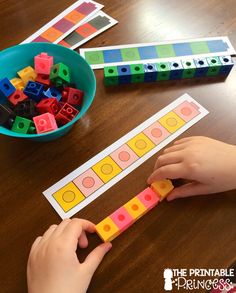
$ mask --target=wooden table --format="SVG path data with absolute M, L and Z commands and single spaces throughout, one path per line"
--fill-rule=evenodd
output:
M 219 78 L 195 80 L 172 81 L 158 84 L 145 84 L 122 86 L 117 90 L 103 87 L 103 70 L 96 70 L 97 86 L 96 98 L 88 112 L 66 136 L 57 141 L 41 143 L 1 136 L 0 141 L 0 172 L 1 176 L 0 197 L 0 257 L 1 293 L 26 292 L 26 264 L 31 244 L 37 236 L 42 234 L 49 225 L 60 222 L 59 217 L 41 193 L 50 186 L 184 93 L 188 93 L 209 110 L 210 114 L 184 133 L 181 137 L 196 135 L 206 136 L 236 144 L 235 118 L 236 100 L 236 74 L 234 70 L 225 81 Z M 164 292 L 163 270 L 168 267 L 173 268 L 226 268 L 236 259 L 235 248 L 236 231 L 235 226 L 236 198 L 234 191 L 214 196 L 203 196 L 174 201 L 170 203 L 164 202 L 149 213 L 113 242 L 113 248 L 104 260 L 94 277 L 88 292 Z M 84 47 L 93 47 L 111 45 L 224 35 L 228 35 L 236 47 L 236 8 L 234 0 L 219 1 L 215 0 L 188 0 L 157 0 L 116 0 L 112 1 L 102 0 L 101 3 L 105 5 L 104 11 L 118 20 L 119 24 L 88 42 Z M 30 1 L 0 0 L 0 24 L 1 30 L 0 49 L 19 43 L 74 2 L 52 0 Z M 97 223 L 146 187 L 146 179 L 152 170 L 156 157 L 155 155 L 76 215 L 85 218 Z M 100 241 L 95 235 L 91 240 L 93 247 Z

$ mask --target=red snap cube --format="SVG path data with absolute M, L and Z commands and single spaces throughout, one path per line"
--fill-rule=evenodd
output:
M 20 102 L 24 101 L 28 99 L 27 95 L 25 95 L 22 91 L 18 89 L 19 90 L 17 90 L 12 94 L 8 97 L 9 102 L 14 106 L 15 106 Z
M 47 88 L 50 86 L 50 82 L 49 75 L 43 74 L 38 74 L 36 79 L 35 81 L 40 83 L 44 85 L 46 89 Z
M 76 117 L 76 115 L 80 112 L 72 106 L 67 103 L 66 102 L 57 114 L 56 114 L 55 118 L 58 123 L 58 124 L 62 125 L 66 124 Z
M 79 90 L 74 88 L 66 87 L 62 93 L 62 100 L 65 102 L 70 103 L 68 104 L 74 105 L 81 106 L 82 104 L 84 93 L 83 91 Z
M 36 107 L 39 113 L 41 114 L 49 112 L 50 113 L 54 115 L 58 112 L 60 108 L 59 105 L 58 100 L 55 98 L 45 98 L 47 99 L 42 99 L 37 105 Z

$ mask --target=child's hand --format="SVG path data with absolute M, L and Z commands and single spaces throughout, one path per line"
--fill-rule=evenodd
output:
M 168 196 L 166 200 L 172 200 L 176 198 L 195 195 L 215 193 L 230 190 L 236 188 L 236 146 L 227 144 L 222 142 L 205 137 L 188 137 L 175 142 L 174 145 L 164 150 L 163 154 L 158 157 L 152 174 L 148 179 L 149 184 L 157 180 L 168 178 L 169 179 L 176 179 L 181 178 L 189 180 L 190 182 L 174 189 Z
M 30 253 L 27 270 L 28 288 L 28 293 L 77 293 L 86 292 L 92 277 L 95 271 L 105 255 L 111 249 L 111 243 L 104 243 L 94 249 L 87 257 L 83 263 L 80 263 L 76 255 L 77 245 L 81 248 L 84 248 L 88 246 L 88 241 L 86 236 L 86 232 L 92 233 L 95 232 L 95 226 L 91 222 L 80 219 L 67 219 L 62 221 L 59 225 L 53 225 L 46 231 L 42 237 L 38 237 L 33 244 Z

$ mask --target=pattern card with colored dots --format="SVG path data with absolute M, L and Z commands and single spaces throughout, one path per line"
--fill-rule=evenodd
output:
M 235 50 L 227 37 L 212 37 L 210 38 L 204 38 L 187 40 L 175 41 L 157 42 L 153 43 L 135 44 L 112 46 L 93 48 L 88 48 L 80 49 L 80 53 L 86 60 L 90 64 L 93 69 L 103 68 L 107 66 L 130 64 L 137 64 L 141 62 L 149 63 L 160 59 L 164 62 L 170 59 L 173 61 L 177 58 L 182 57 L 182 59 L 188 58 L 191 56 L 200 57 L 204 55 L 204 57 L 230 55 L 235 55 Z
M 166 107 L 138 126 L 134 129 L 78 168 L 45 191 L 43 193 L 62 219 L 71 217 L 127 175 L 189 128 L 209 113 L 208 111 L 192 98 L 188 94 L 184 94 Z
M 59 44 L 69 48 L 74 49 L 85 43 L 96 36 L 113 26 L 119 22 L 106 14 L 102 11 L 99 11 L 96 15 L 87 22 L 81 25 L 74 31 L 67 36 L 61 41 L 60 40 Z
M 32 35 L 22 42 L 22 43 L 38 42 L 42 42 L 57 43 L 60 41 L 76 29 L 82 24 L 89 20 L 91 17 L 105 6 L 93 1 L 89 0 L 83 1 L 84 0 L 79 0 L 65 10 L 45 25 Z

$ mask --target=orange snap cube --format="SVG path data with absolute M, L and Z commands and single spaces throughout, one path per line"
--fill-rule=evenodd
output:
M 165 198 L 166 198 L 169 193 L 174 189 L 174 187 L 171 181 L 167 179 L 163 179 L 165 180 L 160 180 L 152 183 L 151 186 L 152 190 L 156 192 L 160 197 L 160 201 L 161 201 Z

